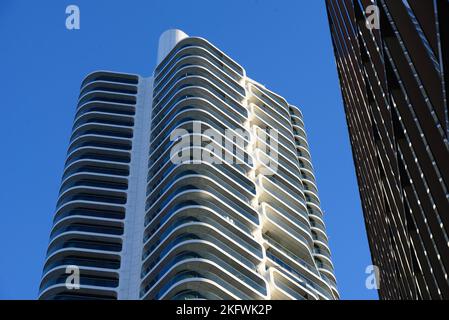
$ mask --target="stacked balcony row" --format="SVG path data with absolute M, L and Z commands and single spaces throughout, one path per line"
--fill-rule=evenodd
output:
M 59 195 L 40 290 L 40 299 L 116 299 L 119 281 L 120 257 L 123 241 L 124 220 L 126 212 L 129 167 L 131 155 L 138 77 L 134 76 L 107 72 L 96 72 L 86 77 L 82 84 Z M 68 271 L 71 266 L 79 268 L 80 290 L 70 290 L 66 283 L 69 276 Z
M 252 234 L 259 222 L 259 217 L 251 204 L 255 194 L 255 185 L 249 177 L 253 160 L 247 149 L 249 136 L 244 126 L 249 113 L 243 104 L 245 90 L 241 83 L 244 71 L 206 41 L 198 38 L 189 38 L 180 42 L 156 69 L 153 98 L 152 129 L 150 147 L 142 271 L 141 298 L 149 299 L 265 299 L 268 293 L 265 279 L 256 271 L 263 258 L 261 245 L 255 240 Z M 208 154 L 222 164 L 211 163 L 196 155 Z M 177 139 L 173 140 L 173 132 L 181 132 Z M 229 138 L 229 131 L 234 136 L 235 140 Z M 211 131 L 216 139 L 209 139 Z M 181 145 L 180 141 L 191 141 Z M 178 148 L 175 155 L 172 148 Z

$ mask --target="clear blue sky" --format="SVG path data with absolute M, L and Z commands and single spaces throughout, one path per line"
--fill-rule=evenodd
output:
M 130 1 L 93 0 L 48 1 L 38 4 L 34 1 L 0 0 L 0 85 L 2 117 L 0 132 L 3 138 L 0 162 L 3 171 L 1 176 L 0 273 L 0 298 L 36 299 L 37 292 L 73 118 L 80 82 L 87 73 L 97 69 L 105 69 L 149 75 L 155 66 L 157 41 L 160 33 L 169 28 L 180 28 L 189 34 L 207 38 L 246 68 L 248 75 L 283 96 L 303 110 L 329 235 L 339 288 L 343 299 L 376 299 L 378 294 L 365 288 L 365 267 L 371 263 L 336 70 L 323 0 L 281 1 L 256 0 L 214 1 Z M 78 5 L 81 12 L 81 30 L 69 32 L 65 27 L 65 7 L 70 4 Z

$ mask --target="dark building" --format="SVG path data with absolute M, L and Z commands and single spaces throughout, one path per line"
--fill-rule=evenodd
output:
M 382 299 L 449 299 L 448 273 L 449 269 L 449 203 L 448 199 L 449 169 L 448 119 L 449 67 L 449 0 L 326 0 L 329 21 L 341 86 L 356 171 L 373 261 L 380 271 L 380 281 L 379 294 Z M 373 18 L 378 18 L 380 22 L 379 28 L 374 28 Z M 377 5 L 378 16 L 375 10 L 371 5 Z

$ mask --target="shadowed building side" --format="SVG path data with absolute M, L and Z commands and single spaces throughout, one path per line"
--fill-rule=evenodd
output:
M 449 5 L 447 0 L 424 1 L 418 0 L 326 0 L 329 22 L 343 98 L 355 165 L 373 262 L 380 270 L 380 283 L 379 294 L 382 299 L 449 299 L 448 271 L 449 267 L 449 195 L 448 190 L 449 176 L 448 111 Z M 381 29 L 367 28 L 367 8 L 375 4 L 380 12 L 378 17 L 369 9 L 369 20 L 377 18 Z

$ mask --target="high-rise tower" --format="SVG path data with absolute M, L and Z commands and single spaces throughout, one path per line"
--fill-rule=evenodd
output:
M 301 112 L 284 99 L 248 77 L 241 66 L 205 39 L 188 36 L 180 30 L 169 30 L 162 35 L 159 43 L 158 62 L 153 77 L 148 78 L 111 72 L 95 72 L 85 79 L 82 86 L 40 289 L 40 299 L 100 298 L 125 299 L 335 299 L 339 297 Z M 74 275 L 73 270 L 80 272 L 80 289 L 69 289 L 66 283 L 68 276 Z
M 449 299 L 449 215 L 449 165 L 448 121 L 449 65 L 449 0 L 326 0 L 327 9 L 358 180 L 373 261 L 379 267 L 380 277 L 379 295 L 383 299 Z

